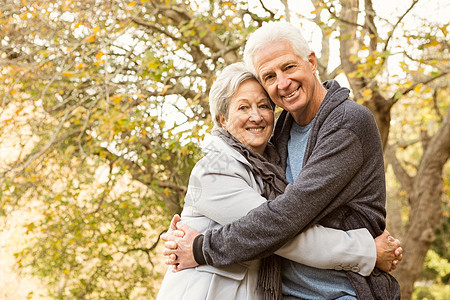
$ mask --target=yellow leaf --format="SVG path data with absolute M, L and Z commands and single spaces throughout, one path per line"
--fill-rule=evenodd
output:
M 99 26 L 95 26 L 97 27 L 93 28 L 94 33 L 97 33 L 99 31 L 100 27 Z
M 433 41 L 425 45 L 425 47 L 434 47 L 440 44 L 440 42 L 436 40 L 433 40 Z
M 80 69 L 81 69 L 85 66 L 84 65 L 83 63 L 80 63 L 76 65 L 75 68 Z
M 372 95 L 372 90 L 370 89 L 364 89 L 362 93 L 364 96 L 368 96 Z
M 435 117 L 431 114 L 426 114 L 425 113 L 424 118 L 428 120 L 433 120 Z
M 68 274 L 70 272 L 69 269 L 65 269 L 64 272 L 66 274 Z
M 16 110 L 15 114 L 17 115 L 25 108 L 23 107 L 21 108 L 17 110 Z
M 79 27 L 81 24 L 82 23 L 78 23 L 74 25 L 75 28 L 79 28 Z
M 422 85 L 423 84 L 419 84 L 415 86 L 414 91 L 417 93 L 419 93 L 421 89 Z
M 135 6 L 136 5 L 136 1 L 133 1 L 128 4 L 130 6 Z
M 13 89 L 14 90 L 12 90 L 8 93 L 11 95 L 13 95 L 17 93 L 17 91 Z
M 170 194 L 170 190 L 167 188 L 166 187 L 163 191 L 163 193 L 167 196 L 171 195 Z
M 86 41 L 89 42 L 94 42 L 95 40 L 95 35 L 91 35 L 90 37 L 86 38 Z
M 96 55 L 97 60 L 100 60 L 101 58 L 104 54 L 102 51 L 99 51 Z
M 164 161 L 167 161 L 171 159 L 170 155 L 168 153 L 164 153 L 161 155 L 161 159 Z
M 123 97 L 121 96 L 123 95 L 115 95 L 110 98 L 112 102 L 116 105 L 119 105 L 121 102 Z
M 66 77 L 71 77 L 76 73 L 72 72 L 66 71 L 61 73 L 63 74 L 62 75 Z

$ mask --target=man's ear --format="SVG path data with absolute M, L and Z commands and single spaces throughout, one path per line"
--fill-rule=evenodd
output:
M 227 124 L 227 120 L 225 119 L 223 115 L 218 115 L 217 118 L 220 123 L 222 128 L 225 129 L 226 129 Z
M 315 73 L 317 70 L 317 59 L 314 51 L 311 51 L 310 56 L 309 54 L 309 59 L 308 59 L 311 64 L 312 68 L 312 72 Z

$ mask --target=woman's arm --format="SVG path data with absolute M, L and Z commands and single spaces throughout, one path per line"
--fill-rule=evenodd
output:
M 377 257 L 377 249 L 373 238 L 367 229 L 361 229 L 345 231 L 324 227 L 320 225 L 315 225 L 297 236 L 275 252 L 275 254 L 300 263 L 322 269 L 327 269 L 346 270 L 358 273 L 364 276 L 368 276 L 374 268 Z

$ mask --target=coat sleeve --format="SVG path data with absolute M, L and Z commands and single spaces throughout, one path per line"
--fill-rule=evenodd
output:
M 191 202 L 199 213 L 222 225 L 230 223 L 237 220 L 266 201 L 251 185 L 255 185 L 256 181 L 243 164 L 235 160 L 222 156 L 216 160 L 215 156 L 209 156 L 207 160 L 200 161 L 191 175 L 191 184 L 196 184 L 196 188 L 189 192 L 197 191 L 196 201 Z M 280 249 L 276 254 L 291 260 L 310 266 L 324 269 L 345 268 L 349 267 L 353 271 L 368 276 L 374 267 L 376 258 L 376 252 L 374 240 L 368 231 L 364 229 L 345 231 L 328 228 L 316 225 L 297 236 Z M 191 194 L 188 199 L 194 199 Z M 209 163 L 215 161 L 214 165 Z
M 244 217 L 219 229 L 206 231 L 203 246 L 203 250 L 205 258 L 208 264 L 218 266 L 249 260 L 266 256 L 274 252 L 300 232 L 313 225 L 317 216 L 324 214 L 326 210 L 332 210 L 344 204 L 345 199 L 352 199 L 353 194 L 347 194 L 351 189 L 347 189 L 350 182 L 362 183 L 355 179 L 359 172 L 363 161 L 362 146 L 357 136 L 350 130 L 338 128 L 324 134 L 318 142 L 315 149 L 294 183 L 287 186 L 285 193 L 279 196 L 274 200 L 265 202 L 251 211 Z
M 375 266 L 376 260 L 376 248 L 374 240 L 368 230 L 364 228 L 346 231 L 329 228 L 324 227 L 320 225 L 314 225 L 297 236 L 274 253 L 295 262 L 321 269 L 326 269 L 347 270 L 358 273 L 363 276 L 369 276 Z

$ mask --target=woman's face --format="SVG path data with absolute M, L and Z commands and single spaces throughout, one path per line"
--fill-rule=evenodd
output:
M 274 124 L 274 114 L 268 97 L 261 85 L 255 80 L 251 79 L 243 82 L 239 87 L 235 94 L 230 98 L 228 116 L 227 120 L 222 116 L 219 117 L 223 128 L 229 132 L 243 144 L 247 146 L 257 153 L 262 154 L 271 136 Z

